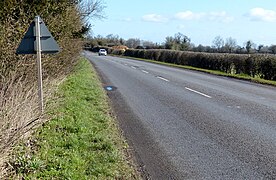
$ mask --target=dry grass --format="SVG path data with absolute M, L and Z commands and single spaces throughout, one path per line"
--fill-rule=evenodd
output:
M 0 155 L 0 180 L 7 170 L 7 159 L 13 147 L 20 139 L 28 137 L 34 128 L 35 127 L 45 121 L 46 117 L 40 115 L 38 106 L 37 83 L 37 74 L 36 69 L 35 56 L 30 55 L 24 56 L 15 56 L 13 47 L 10 50 L 0 51 L 0 64 L 2 64 L 0 70 Z M 52 93 L 57 85 L 71 70 L 75 63 L 81 48 L 79 40 L 72 40 L 66 39 L 59 45 L 64 48 L 62 52 L 55 56 L 46 55 L 42 57 L 43 69 L 43 76 L 44 98 L 45 102 L 50 98 Z M 4 45 L 0 47 L 3 49 Z
M 20 140 L 28 137 L 35 128 L 36 127 L 46 120 L 45 116 L 40 114 L 38 103 L 37 86 L 35 79 L 31 80 L 34 82 L 27 81 L 23 81 L 20 79 L 15 79 L 16 75 L 15 74 L 7 79 L 6 82 L 1 84 L 0 95 L 0 155 L 0 179 L 6 174 L 9 169 L 7 162 L 8 162 L 10 152 L 12 151 L 15 144 Z M 61 76 L 60 78 L 53 80 L 44 80 L 44 94 L 46 102 L 54 91 L 57 84 L 64 76 Z
M 7 84 L 8 88 L 6 91 L 1 90 L 0 98 L 1 98 L 0 121 L 0 153 L 3 155 L 0 157 L 1 173 L 5 173 L 4 168 L 4 163 L 7 159 L 7 156 L 11 148 L 19 137 L 26 133 L 29 125 L 33 123 L 30 123 L 38 119 L 38 109 L 36 103 L 37 99 L 35 95 L 35 86 L 30 84 L 31 85 L 24 84 L 24 86 L 22 82 L 12 82 L 12 81 Z
M 42 60 L 43 67 L 44 91 L 45 102 L 49 98 L 55 84 L 61 80 L 64 76 L 70 72 L 78 56 L 81 49 L 80 41 L 73 36 L 73 32 L 77 32 L 82 28 L 82 23 L 77 11 L 74 7 L 63 2 L 48 2 L 35 3 L 27 2 L 23 3 L 20 1 L 8 1 L 11 3 L 1 3 L 2 16 L 0 18 L 0 107 L 0 180 L 6 169 L 5 163 L 14 145 L 21 139 L 28 136 L 34 127 L 44 121 L 45 117 L 39 114 L 37 91 L 36 65 L 35 56 L 31 55 L 15 55 L 16 49 L 27 30 L 38 9 L 41 8 L 40 14 L 48 28 L 57 41 L 62 51 L 58 54 L 54 56 L 50 55 L 43 55 Z M 56 21 L 57 18 L 61 21 Z
M 123 151 L 127 148 L 127 144 L 122 137 L 114 119 L 110 115 L 110 109 L 107 102 L 106 95 L 96 74 L 92 69 L 89 61 L 82 59 L 75 68 L 74 72 L 61 84 L 53 97 L 48 104 L 47 110 L 50 120 L 37 129 L 33 136 L 16 147 L 16 151 L 11 158 L 10 164 L 13 169 L 6 178 L 15 179 L 139 179 L 138 174 L 137 176 L 130 160 L 123 155 Z

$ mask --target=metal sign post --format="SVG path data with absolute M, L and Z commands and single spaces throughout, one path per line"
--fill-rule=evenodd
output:
M 42 114 L 44 109 L 43 96 L 42 74 L 41 54 L 43 53 L 52 54 L 57 53 L 61 50 L 60 49 L 58 45 L 42 20 L 39 16 L 36 16 L 32 23 L 30 25 L 26 33 L 18 47 L 16 51 L 17 54 L 36 54 L 37 56 L 37 60 L 38 82 L 38 88 L 39 102 L 39 106 L 41 114 Z
M 39 107 L 42 114 L 44 109 L 43 94 L 43 90 L 42 77 L 42 73 L 41 56 L 41 42 L 40 37 L 41 39 L 40 26 L 40 20 L 39 16 L 36 16 L 35 19 L 35 25 L 36 43 L 37 61 L 38 79 L 38 90 L 39 102 Z

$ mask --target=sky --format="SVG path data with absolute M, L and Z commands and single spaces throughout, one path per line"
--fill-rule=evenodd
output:
M 231 37 L 237 40 L 237 45 L 244 46 L 244 42 L 251 40 L 257 45 L 269 45 L 276 44 L 276 0 L 188 0 L 124 0 L 103 0 L 106 7 L 104 10 L 105 19 L 99 20 L 95 19 L 91 20 L 93 36 L 100 35 L 105 36 L 109 34 L 118 35 L 124 39 L 133 38 L 160 43 L 165 42 L 166 36 L 172 36 L 179 32 L 189 37 L 194 45 L 213 45 L 213 41 L 216 36 L 220 36 L 224 39 Z

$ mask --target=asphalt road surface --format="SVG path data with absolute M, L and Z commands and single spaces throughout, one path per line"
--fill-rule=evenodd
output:
M 276 179 L 276 88 L 272 87 L 229 78 L 216 76 L 203 73 L 122 58 L 107 56 L 101 56 L 85 51 L 85 55 L 94 65 L 102 78 L 103 86 L 113 86 L 108 93 L 122 129 L 130 144 L 134 149 L 138 163 L 144 172 L 144 178 L 157 179 Z

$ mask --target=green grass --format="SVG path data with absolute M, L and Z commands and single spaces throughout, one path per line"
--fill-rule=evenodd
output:
M 213 70 L 204 69 L 200 68 L 196 68 L 196 67 L 180 65 L 169 63 L 157 61 L 146 59 L 132 57 L 126 56 L 117 56 L 120 57 L 124 57 L 135 60 L 144 61 L 157 64 L 165 65 L 167 66 L 180 68 L 192 70 L 206 73 L 216 75 L 230 77 L 232 78 L 244 80 L 253 82 L 263 84 L 276 86 L 276 81 L 262 79 L 258 77 L 252 77 L 248 75 L 244 74 L 231 74 L 219 71 Z M 112 56 L 116 56 L 118 55 L 114 55 Z
M 122 138 L 116 125 L 115 120 L 111 117 L 107 97 L 95 72 L 92 72 L 92 66 L 87 60 L 82 59 L 76 67 L 74 73 L 68 77 L 64 83 L 59 87 L 58 93 L 58 107 L 52 108 L 49 113 L 52 118 L 37 131 L 33 139 L 35 150 L 31 150 L 21 145 L 15 160 L 11 163 L 14 167 L 18 175 L 28 179 L 137 179 L 137 175 L 126 159 L 123 152 L 127 145 Z

